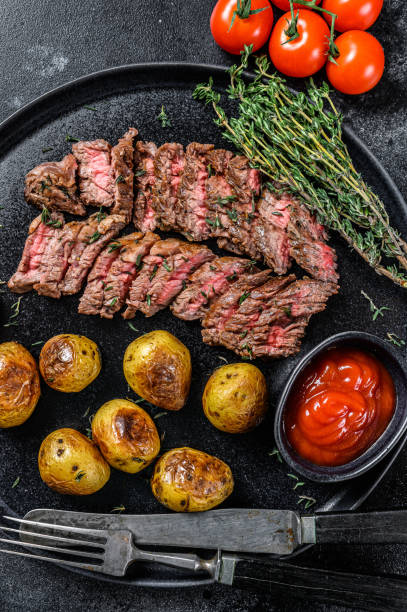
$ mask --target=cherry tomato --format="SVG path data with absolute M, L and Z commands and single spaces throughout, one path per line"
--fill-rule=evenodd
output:
M 329 34 L 329 29 L 324 19 L 317 14 L 307 9 L 299 9 L 298 14 L 297 29 L 299 37 L 287 43 L 289 37 L 286 33 L 288 25 L 287 20 L 291 23 L 291 12 L 285 13 L 277 22 L 272 33 L 269 44 L 269 51 L 270 57 L 276 69 L 288 76 L 297 77 L 304 77 L 312 75 L 323 67 L 327 58 Z
M 384 52 L 382 47 L 376 38 L 369 33 L 362 31 L 352 30 L 342 34 L 335 40 L 335 44 L 339 52 L 339 56 L 335 60 L 338 64 L 328 61 L 326 69 L 328 79 L 333 86 L 340 91 L 346 94 L 360 94 L 368 91 L 374 87 L 381 79 L 384 69 Z
M 290 4 L 289 0 L 272 0 L 273 4 L 277 6 L 279 8 L 284 11 L 289 11 L 290 9 Z M 294 8 L 305 8 L 304 6 L 294 3 Z M 321 0 L 317 0 L 316 5 L 320 4 Z M 305 0 L 304 1 L 310 2 L 313 0 Z
M 335 29 L 340 32 L 351 30 L 366 30 L 374 23 L 382 10 L 383 0 L 323 0 L 323 8 L 337 15 L 335 22 Z M 325 13 L 324 16 L 328 23 L 331 24 L 331 16 Z
M 273 11 L 269 0 L 218 0 L 213 10 L 210 21 L 211 32 L 216 43 L 222 48 L 230 53 L 238 55 L 244 49 L 244 45 L 248 45 L 253 44 L 253 52 L 262 47 L 267 41 L 269 37 L 273 23 Z M 239 8 L 242 15 L 250 9 L 253 13 L 245 17 L 239 16 Z M 233 18 L 233 25 L 231 25 Z

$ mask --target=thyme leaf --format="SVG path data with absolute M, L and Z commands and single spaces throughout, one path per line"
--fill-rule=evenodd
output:
M 171 127 L 171 121 L 168 116 L 165 110 L 164 105 L 162 105 L 161 108 L 159 115 L 158 114 L 157 119 L 160 121 L 163 128 L 167 127 Z
M 362 290 L 361 289 L 361 293 L 363 297 L 368 300 L 368 301 L 370 305 L 370 309 L 373 313 L 372 320 L 375 321 L 378 317 L 379 316 L 383 317 L 384 316 L 383 311 L 388 310 L 390 310 L 390 308 L 385 306 L 378 308 L 374 303 L 370 297 Z

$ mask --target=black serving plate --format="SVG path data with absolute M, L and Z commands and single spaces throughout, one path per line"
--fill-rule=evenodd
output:
M 138 314 L 132 323 L 141 332 L 134 332 L 120 316 L 111 321 L 77 314 L 78 295 L 56 301 L 31 293 L 23 296 L 17 327 L 0 327 L 1 341 L 16 339 L 38 356 L 41 346 L 32 344 L 63 332 L 86 334 L 99 344 L 103 358 L 103 371 L 95 382 L 79 394 L 61 394 L 43 385 L 43 395 L 32 417 L 22 427 L 0 431 L 0 504 L 7 512 L 19 515 L 38 507 L 106 513 L 123 503 L 128 513 L 157 513 L 163 510 L 150 491 L 148 469 L 134 476 L 113 470 L 109 483 L 94 496 L 78 498 L 57 495 L 42 483 L 37 469 L 37 454 L 42 439 L 55 428 L 70 426 L 85 433 L 89 423 L 85 412 L 94 413 L 102 403 L 115 397 L 134 397 L 128 388 L 122 372 L 122 359 L 125 348 L 139 333 L 162 328 L 174 333 L 191 351 L 193 367 L 192 386 L 189 401 L 180 412 L 167 414 L 156 421 L 160 434 L 165 433 L 163 449 L 186 445 L 204 450 L 225 460 L 232 468 L 236 483 L 234 492 L 224 505 L 230 507 L 288 508 L 299 510 L 299 493 L 316 499 L 314 509 L 339 510 L 356 508 L 378 483 L 401 449 L 402 443 L 369 473 L 344 485 L 306 482 L 294 491 L 288 467 L 269 454 L 274 447 L 273 432 L 274 407 L 290 373 L 307 351 L 334 333 L 354 329 L 375 333 L 384 339 L 389 331 L 404 337 L 406 293 L 375 273 L 339 239 L 332 237 L 332 243 L 338 253 L 341 291 L 330 300 L 326 311 L 313 317 L 299 354 L 289 359 L 256 363 L 265 375 L 270 389 L 271 407 L 264 425 L 251 433 L 234 437 L 213 428 L 203 415 L 200 396 L 211 372 L 226 360 L 236 362 L 239 358 L 225 349 L 208 347 L 201 342 L 199 324 L 182 322 L 165 310 L 149 320 Z M 184 64 L 152 64 L 119 67 L 85 77 L 52 91 L 17 112 L 0 126 L 0 204 L 5 207 L 0 212 L 0 278 L 5 281 L 13 273 L 20 258 L 29 223 L 38 212 L 23 200 L 23 178 L 28 169 L 47 159 L 59 159 L 70 150 L 65 134 L 83 139 L 104 138 L 114 143 L 131 124 L 139 129 L 141 138 L 159 143 L 176 140 L 184 144 L 194 140 L 226 145 L 212 120 L 211 110 L 192 99 L 194 85 L 213 75 L 220 88 L 227 83 L 225 68 Z M 396 187 L 380 164 L 351 131 L 346 129 L 346 139 L 356 164 L 366 179 L 384 200 L 394 223 L 407 236 L 407 207 Z M 155 586 L 187 586 L 210 581 L 164 567 L 137 565 L 122 583 Z M 3 324 L 7 321 L 16 296 L 5 289 L 1 295 L 0 317 Z M 367 301 L 359 294 L 362 289 L 380 306 L 391 307 L 374 323 Z M 163 103 L 171 120 L 171 127 L 164 129 L 156 118 Z M 400 347 L 400 354 L 405 360 L 405 347 Z M 11 488 L 18 475 L 21 482 Z M 96 111 L 87 110 L 84 105 L 95 107 Z M 53 147 L 53 151 L 41 152 L 46 147 Z

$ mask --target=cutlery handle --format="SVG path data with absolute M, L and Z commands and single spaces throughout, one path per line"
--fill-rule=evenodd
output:
M 236 559 L 233 578 L 230 573 L 228 583 L 238 588 L 266 592 L 280 599 L 294 598 L 305 599 L 309 601 L 322 602 L 359 608 L 368 610 L 405 612 L 407 608 L 407 580 L 383 576 L 371 576 L 301 567 L 282 562 L 272 562 L 255 559 Z M 220 582 L 224 582 L 220 576 Z
M 407 543 L 407 510 L 399 510 L 397 511 L 369 512 L 370 513 L 323 513 L 315 515 L 315 534 L 317 543 Z

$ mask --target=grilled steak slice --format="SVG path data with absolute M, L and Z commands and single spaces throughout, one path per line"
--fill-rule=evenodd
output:
M 289 208 L 291 200 L 288 196 L 279 198 L 274 195 L 266 188 L 257 204 L 257 211 L 258 215 L 253 225 L 253 237 L 258 249 L 262 254 L 266 264 L 278 274 L 284 274 L 291 265 L 290 256 L 290 247 L 287 228 L 290 218 L 290 212 Z
M 61 292 L 59 285 L 63 278 L 68 267 L 69 258 L 75 244 L 76 239 L 81 229 L 86 223 L 86 221 L 68 223 L 57 233 L 49 240 L 40 264 L 40 281 L 34 285 L 34 289 L 41 295 L 52 297 L 57 299 L 61 297 Z
M 26 201 L 33 204 L 39 208 L 46 208 L 51 211 L 65 211 L 73 214 L 84 215 L 86 211 L 83 205 L 77 197 L 75 176 L 77 165 L 74 155 L 69 154 L 58 162 L 51 161 L 42 163 L 30 171 L 26 176 L 24 193 Z
M 143 260 L 143 268 L 133 281 L 126 302 L 128 307 L 123 314 L 124 318 L 129 319 L 134 317 L 136 311 L 142 309 L 142 305 L 145 301 L 150 302 L 150 291 L 154 280 L 159 271 L 166 266 L 168 267 L 167 260 L 175 253 L 179 252 L 180 246 L 182 243 L 179 239 L 169 238 L 171 239 L 161 240 L 152 246 L 149 254 Z
M 227 150 L 221 149 L 213 149 L 207 153 L 208 169 L 209 177 L 213 174 L 223 175 L 226 171 L 228 165 L 230 161 L 233 157 L 233 153 Z
M 145 236 L 141 233 L 135 233 L 128 236 L 124 237 L 124 244 L 120 251 L 119 255 L 112 264 L 106 276 L 103 301 L 103 306 L 100 313 L 102 317 L 111 319 L 115 312 L 119 311 L 124 303 L 131 283 L 143 266 L 143 259 L 149 252 L 154 243 L 160 240 L 158 235 L 148 232 Z
M 64 278 L 60 284 L 60 289 L 63 294 L 73 294 L 80 291 L 83 281 L 89 270 L 102 249 L 116 236 L 124 226 L 123 217 L 116 215 L 110 215 L 99 221 L 100 217 L 99 213 L 91 215 L 81 229 L 78 235 L 68 261 L 69 265 Z
M 115 202 L 112 211 L 113 214 L 122 215 L 127 223 L 131 220 L 133 214 L 134 194 L 134 180 L 133 163 L 134 150 L 133 141 L 139 132 L 135 128 L 131 127 L 112 150 L 111 154 L 112 162 L 111 161 L 114 183 L 114 198 Z
M 135 146 L 134 159 L 135 192 L 136 194 L 134 206 L 133 222 L 136 228 L 143 232 L 154 231 L 156 227 L 155 213 L 152 207 L 152 193 L 155 182 L 154 165 L 154 159 L 157 152 L 157 146 L 152 142 L 147 142 L 137 141 Z
M 181 243 L 178 251 L 163 259 L 162 264 L 157 272 L 156 276 L 152 280 L 147 299 L 141 304 L 140 309 L 145 315 L 149 317 L 155 314 L 160 310 L 169 305 L 172 301 L 182 290 L 189 275 L 206 262 L 212 260 L 215 256 L 212 251 L 203 245 Z
M 251 261 L 232 257 L 221 257 L 213 260 L 204 264 L 191 275 L 188 281 L 187 286 L 177 297 L 171 306 L 172 313 L 180 319 L 189 320 L 200 319 L 204 317 L 214 300 L 219 296 L 225 293 L 229 288 L 241 275 L 251 273 L 258 272 Z
M 295 280 L 294 274 L 289 276 L 273 278 L 257 288 L 245 291 L 240 298 L 240 304 L 236 305 L 237 295 L 233 293 L 235 285 L 213 305 L 204 321 L 203 337 L 206 342 L 225 346 L 245 358 L 268 357 L 285 357 L 299 351 L 300 342 L 311 315 L 324 309 L 328 298 L 337 291 L 337 285 L 330 283 L 326 283 L 313 279 Z M 223 305 L 217 305 L 228 296 L 233 308 L 228 310 Z
M 234 156 L 229 162 L 226 169 L 225 178 L 232 187 L 234 192 L 237 196 L 242 205 L 246 205 L 246 212 L 250 214 L 253 197 L 259 195 L 260 191 L 260 175 L 259 171 L 250 167 L 248 158 L 242 156 Z
M 153 190 L 152 206 L 157 216 L 157 226 L 163 230 L 170 230 L 181 229 L 177 222 L 176 211 L 180 181 L 184 166 L 184 153 L 182 145 L 177 143 L 167 143 L 159 147 L 154 161 L 155 183 Z
M 256 215 L 255 207 L 251 196 L 249 201 L 240 198 L 238 194 L 234 191 L 231 184 L 225 177 L 228 173 L 229 166 L 235 158 L 231 158 L 231 154 L 227 155 L 226 151 L 221 150 L 217 157 L 213 151 L 211 165 L 211 174 L 206 183 L 208 213 L 206 220 L 210 228 L 210 236 L 218 238 L 218 246 L 240 255 L 247 254 L 253 259 L 261 259 L 261 255 L 254 239 L 252 228 Z M 246 174 L 252 170 L 247 166 Z M 222 173 L 212 174 L 218 170 Z
M 83 141 L 73 144 L 72 149 L 74 155 L 79 165 L 79 179 L 80 195 L 81 199 L 86 205 L 110 207 L 113 203 L 113 177 L 110 163 L 111 145 L 106 141 L 102 139 L 92 141 Z
M 122 243 L 122 239 L 116 239 L 112 244 L 105 247 L 98 256 L 88 276 L 86 286 L 83 294 L 79 302 L 78 313 L 83 314 L 94 315 L 99 314 L 103 305 L 104 291 L 106 284 L 106 277 L 113 263 L 119 255 Z
M 308 272 L 315 278 L 324 281 L 336 283 L 339 277 L 336 268 L 336 254 L 334 250 L 326 244 L 327 235 L 324 228 L 315 219 L 310 213 L 307 208 L 294 198 L 290 198 L 290 215 L 287 228 L 290 247 L 290 254 L 300 266 Z
M 337 292 L 338 288 L 335 283 L 327 283 L 314 279 L 305 278 L 295 281 L 278 293 L 261 314 L 256 324 L 249 333 L 247 337 L 246 349 L 252 357 L 286 357 L 296 353 L 300 348 L 300 341 L 304 334 L 309 320 L 312 315 L 325 309 L 328 298 Z
M 206 220 L 208 216 L 208 209 L 206 199 L 206 181 L 209 175 L 208 168 L 208 153 L 213 150 L 214 145 L 210 144 L 201 144 L 194 142 L 187 146 L 185 156 L 185 161 L 184 168 L 179 189 L 179 196 L 176 208 L 177 223 L 186 237 L 191 240 L 201 241 L 207 239 L 210 235 L 210 227 Z
M 8 282 L 9 289 L 16 293 L 24 293 L 29 291 L 33 288 L 34 284 L 39 282 L 41 277 L 41 263 L 49 241 L 55 236 L 60 236 L 64 222 L 64 218 L 62 214 L 52 212 L 50 216 L 40 215 L 35 218 L 30 225 L 29 230 L 29 234 L 25 244 L 21 260 L 15 273 Z
M 245 338 L 250 330 L 256 323 L 263 309 L 271 298 L 283 287 L 295 280 L 295 276 L 270 278 L 271 270 L 266 270 L 247 277 L 243 276 L 233 284 L 226 293 L 216 300 L 203 320 L 203 327 L 202 334 L 204 342 L 213 345 L 222 345 L 235 351 L 241 346 L 246 344 Z

